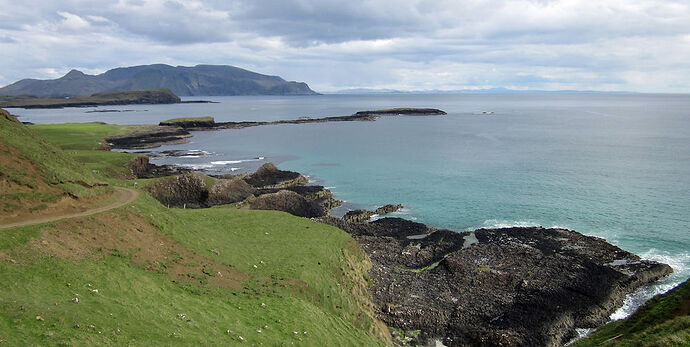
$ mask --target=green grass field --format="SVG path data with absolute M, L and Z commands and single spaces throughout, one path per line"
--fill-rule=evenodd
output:
M 370 263 L 361 249 L 348 234 L 336 228 L 280 212 L 240 210 L 224 206 L 198 210 L 167 209 L 142 190 L 139 199 L 132 204 L 96 215 L 0 231 L 0 345 L 17 346 L 46 345 L 69 346 L 118 345 L 146 346 L 155 345 L 229 345 L 280 346 L 285 345 L 372 346 L 389 344 L 385 328 L 373 319 L 366 271 Z M 96 124 L 76 124 L 28 126 L 13 124 L 0 119 L 0 143 L 16 151 L 40 168 L 41 175 L 57 178 L 49 184 L 76 178 L 130 187 L 134 181 L 121 179 L 122 167 L 133 155 L 93 149 L 104 136 L 129 130 L 125 127 Z

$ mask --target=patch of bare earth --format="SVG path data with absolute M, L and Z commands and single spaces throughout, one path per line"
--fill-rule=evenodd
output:
M 241 284 L 248 276 L 226 265 L 195 253 L 161 232 L 145 218 L 130 207 L 83 218 L 74 218 L 59 222 L 53 227 L 41 228 L 42 237 L 29 242 L 29 247 L 59 258 L 75 262 L 80 260 L 99 257 L 106 255 L 129 258 L 132 263 L 153 272 L 165 273 L 175 282 L 196 282 L 234 289 L 241 289 Z

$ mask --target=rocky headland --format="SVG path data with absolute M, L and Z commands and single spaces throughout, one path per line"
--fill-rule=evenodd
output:
M 401 342 L 416 344 L 430 344 L 437 341 L 449 346 L 515 346 L 519 345 L 559 346 L 576 336 L 575 328 L 593 328 L 606 323 L 611 313 L 621 306 L 626 295 L 642 285 L 649 284 L 671 273 L 672 269 L 667 265 L 644 260 L 599 238 L 586 236 L 570 230 L 529 227 L 498 229 L 482 229 L 463 233 L 447 230 L 436 230 L 425 225 L 397 218 L 386 218 L 365 224 L 351 223 L 339 218 L 325 217 L 317 220 L 345 230 L 357 240 L 371 259 L 372 292 L 379 316 L 390 327 Z

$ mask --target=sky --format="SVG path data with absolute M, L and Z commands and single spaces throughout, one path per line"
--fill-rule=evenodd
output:
M 412 90 L 457 90 L 495 88 L 527 90 L 582 90 L 689 93 L 690 89 L 690 0 L 402 0 L 388 1 L 366 0 L 81 0 L 0 0 L 0 87 L 24 78 L 52 79 L 60 77 L 74 68 L 89 74 L 97 74 L 116 67 L 161 63 L 173 65 L 223 64 L 308 83 L 315 91 L 328 92 L 353 88 Z

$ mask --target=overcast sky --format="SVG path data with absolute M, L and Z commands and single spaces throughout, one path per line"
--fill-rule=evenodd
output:
M 350 88 L 382 88 L 408 90 L 445 90 L 502 87 L 518 89 L 540 89 L 619 90 L 649 92 L 690 92 L 690 0 L 409 0 L 382 1 L 370 0 L 204 0 L 34 0 L 28 1 L 0 0 L 0 86 L 25 78 L 49 79 L 62 76 L 73 68 L 93 75 L 115 67 L 159 63 L 174 65 L 225 64 L 308 83 L 315 90 L 325 92 Z

